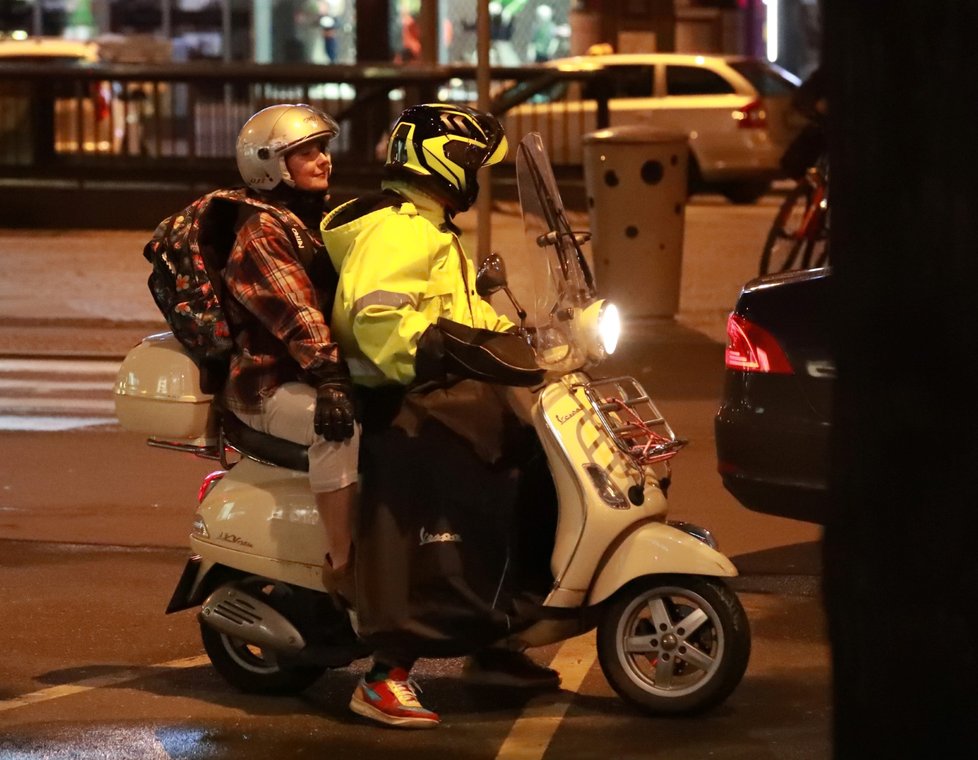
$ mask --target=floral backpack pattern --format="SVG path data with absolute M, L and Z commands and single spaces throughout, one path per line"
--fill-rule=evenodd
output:
M 201 387 L 205 392 L 216 393 L 226 378 L 233 341 L 221 301 L 223 290 L 221 274 L 234 243 L 236 218 L 241 204 L 251 205 L 275 215 L 286 229 L 305 230 L 304 225 L 289 211 L 280 209 L 247 196 L 244 188 L 216 190 L 201 197 L 179 212 L 164 219 L 157 227 L 150 241 L 144 246 L 143 254 L 153 269 L 148 280 L 149 291 L 173 333 L 201 370 Z

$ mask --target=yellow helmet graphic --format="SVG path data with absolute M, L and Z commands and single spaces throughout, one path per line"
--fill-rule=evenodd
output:
M 416 106 L 406 109 L 394 124 L 388 144 L 386 165 L 388 173 L 419 186 L 435 196 L 454 212 L 466 211 L 477 198 L 479 189 L 476 177 L 479 168 L 497 163 L 505 157 L 508 147 L 503 128 L 494 116 L 460 105 L 435 103 Z

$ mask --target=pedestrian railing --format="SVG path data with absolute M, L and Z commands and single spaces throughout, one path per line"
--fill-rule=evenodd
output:
M 197 62 L 164 65 L 37 63 L 0 63 L 0 179 L 68 178 L 219 183 L 232 176 L 235 137 L 246 118 L 264 106 L 284 102 L 307 102 L 333 115 L 341 125 L 341 134 L 332 147 L 345 172 L 379 170 L 387 128 L 405 106 L 423 101 L 476 103 L 476 69 L 471 66 L 310 66 Z M 592 103 L 589 109 L 571 108 L 550 95 L 569 81 L 594 77 L 594 73 L 569 73 L 533 66 L 492 69 L 492 110 L 503 118 L 513 142 L 548 119 L 550 132 L 559 138 L 549 146 L 554 165 L 579 162 L 579 145 L 571 145 L 587 127 L 607 118 L 607 101 Z M 536 99 L 546 101 L 529 109 L 521 105 Z

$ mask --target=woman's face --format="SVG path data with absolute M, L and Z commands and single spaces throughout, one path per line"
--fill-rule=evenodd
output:
M 298 147 L 286 156 L 285 160 L 286 166 L 298 190 L 325 193 L 328 189 L 332 165 L 327 140 L 317 140 Z

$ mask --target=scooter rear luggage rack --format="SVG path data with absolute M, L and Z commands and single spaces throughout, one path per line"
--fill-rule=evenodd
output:
M 589 381 L 580 385 L 600 424 L 613 440 L 618 448 L 640 466 L 644 466 L 671 459 L 687 444 L 686 440 L 678 439 L 647 393 L 635 378 L 623 376 Z
M 182 441 L 175 441 L 153 437 L 149 437 L 146 442 L 148 446 L 170 450 L 193 454 L 201 458 L 217 460 L 221 459 L 219 443 L 216 440 L 212 442 L 211 441 L 201 444 L 196 442 Z

